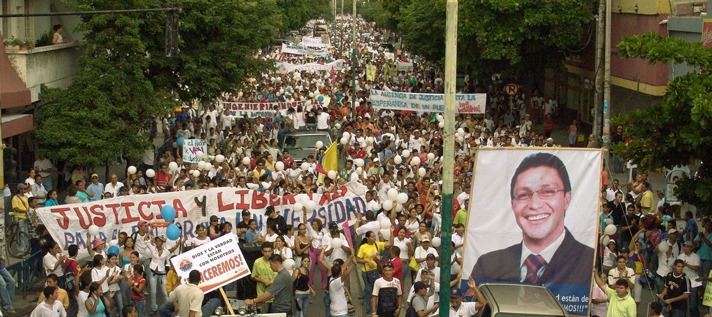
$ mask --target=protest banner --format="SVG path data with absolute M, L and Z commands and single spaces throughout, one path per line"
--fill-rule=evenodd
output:
M 191 250 L 181 254 L 171 259 L 172 264 L 181 281 L 181 284 L 188 284 L 189 273 L 193 270 L 198 270 L 201 274 L 201 280 L 198 286 L 204 293 L 208 293 L 221 287 L 229 283 L 250 275 L 251 271 L 238 245 L 238 238 L 234 233 L 230 233 Z
M 301 45 L 288 45 L 285 43 L 283 43 L 281 53 L 284 54 L 300 55 L 313 56 L 322 56 L 326 57 L 328 55 L 328 51 L 326 48 L 316 49 L 309 48 Z
M 56 242 L 65 249 L 71 244 L 77 244 L 80 248 L 80 256 L 86 256 L 87 230 L 93 224 L 100 228 L 99 237 L 105 241 L 116 239 L 119 232 L 131 233 L 137 230 L 137 225 L 140 220 L 149 221 L 162 221 L 161 208 L 165 205 L 172 205 L 176 211 L 176 222 L 182 226 L 185 239 L 195 236 L 194 231 L 197 224 L 207 225 L 209 217 L 216 214 L 223 222 L 229 221 L 235 226 L 241 219 L 241 210 L 250 210 L 261 231 L 266 222 L 265 209 L 272 205 L 278 213 L 283 216 L 288 224 L 297 225 L 303 222 L 310 222 L 317 218 L 326 223 L 334 221 L 338 223 L 355 218 L 355 213 L 365 214 L 367 209 L 363 196 L 365 192 L 363 186 L 354 182 L 346 184 L 333 193 L 321 194 L 286 194 L 282 195 L 268 194 L 255 190 L 223 187 L 200 190 L 183 191 L 143 195 L 121 196 L 88 203 L 63 205 L 39 208 L 37 214 Z M 312 212 L 308 212 L 306 221 L 301 212 L 294 213 L 292 205 L 305 199 L 316 202 L 318 207 Z M 152 228 L 152 234 L 156 235 L 165 233 L 165 228 Z
M 413 63 L 411 62 L 405 62 L 399 61 L 398 64 L 398 71 L 404 71 L 408 72 L 413 71 L 414 67 Z
M 306 101 L 282 102 L 230 102 L 224 101 L 222 104 L 224 109 L 228 109 L 232 115 L 241 118 L 246 115 L 250 118 L 274 116 L 275 110 L 279 111 L 286 110 L 290 108 L 296 108 L 299 106 L 306 107 Z
M 588 316 L 592 274 L 597 237 L 600 186 L 601 182 L 602 158 L 600 149 L 564 149 L 552 150 L 548 148 L 530 149 L 495 149 L 483 148 L 477 153 L 463 252 L 463 279 L 472 276 L 477 283 L 517 283 L 543 285 L 548 288 L 571 315 Z
M 387 109 L 423 112 L 444 112 L 444 94 L 438 94 L 413 93 L 403 92 L 398 92 L 370 89 L 370 96 L 373 107 L 377 109 Z M 485 113 L 486 105 L 486 94 L 456 94 L 456 105 L 458 113 L 466 113 L 481 114 Z
M 187 163 L 197 163 L 201 160 L 197 156 L 197 152 L 201 152 L 205 155 L 207 155 L 207 141 L 203 139 L 185 139 L 183 146 L 183 161 Z
M 322 48 L 326 47 L 330 46 L 329 45 L 323 42 L 321 37 L 315 37 L 303 36 L 301 42 L 302 46 Z
M 315 63 L 299 64 L 295 64 L 284 62 L 277 63 L 276 66 L 278 70 L 281 74 L 289 73 L 295 71 L 330 71 L 333 69 L 337 71 L 342 69 L 344 65 L 344 60 L 340 59 L 324 64 Z

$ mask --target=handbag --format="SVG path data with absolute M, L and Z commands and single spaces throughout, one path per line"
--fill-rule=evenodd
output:
M 409 263 L 409 268 L 413 271 L 418 271 L 420 268 L 420 266 L 415 259 L 415 257 L 411 257 Z
M 380 279 L 380 275 L 378 271 L 378 270 L 375 269 L 370 271 L 365 272 L 366 274 L 367 281 L 371 284 L 373 284 L 379 277 Z

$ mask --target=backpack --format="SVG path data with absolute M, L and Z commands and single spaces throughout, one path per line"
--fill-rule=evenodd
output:
M 73 269 L 71 269 L 69 264 L 75 260 L 67 260 L 64 264 L 64 282 L 63 289 L 67 291 L 67 293 L 71 293 L 75 291 L 76 287 L 76 277 Z
M 405 317 L 418 317 L 418 314 L 414 308 L 412 304 L 412 299 L 411 301 L 407 310 L 406 309 Z

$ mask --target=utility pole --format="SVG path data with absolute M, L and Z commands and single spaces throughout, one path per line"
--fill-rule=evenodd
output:
M 352 109 L 355 115 L 355 110 L 357 106 L 357 89 L 356 85 L 357 59 L 356 53 L 357 47 L 357 34 L 356 11 L 356 1 L 358 0 L 353 0 L 352 23 L 352 92 L 353 96 L 352 105 Z
M 441 214 L 442 218 L 441 231 L 440 280 L 445 286 L 440 288 L 439 299 L 441 306 L 439 313 L 439 317 L 449 317 L 450 288 L 448 283 L 451 277 L 450 263 L 452 248 L 451 244 L 452 226 L 453 188 L 454 167 L 455 117 L 456 78 L 457 68 L 457 40 L 458 0 L 447 0 L 446 31 L 445 72 L 444 109 L 444 159 L 442 191 L 442 207 Z
M 610 70 L 611 62 L 610 60 L 611 56 L 611 0 L 605 0 L 606 4 L 605 35 L 605 51 L 604 56 L 605 60 L 604 67 L 604 80 L 603 111 L 603 122 L 602 143 L 602 147 L 607 149 L 611 145 L 609 144 L 610 138 L 610 98 L 611 76 L 611 68 Z M 609 152 L 606 150 L 606 159 Z
M 604 18 L 606 5 L 605 1 L 599 1 L 599 10 L 597 18 L 596 44 L 595 53 L 595 66 L 594 73 L 595 77 L 594 106 L 594 112 L 593 133 L 596 140 L 601 140 L 602 107 L 601 107 L 603 88 L 602 90 L 603 83 L 602 60 L 603 55 L 605 19 Z

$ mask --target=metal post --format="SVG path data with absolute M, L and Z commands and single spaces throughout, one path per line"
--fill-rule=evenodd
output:
M 357 106 L 357 97 L 356 76 L 357 68 L 356 70 L 357 60 L 356 54 L 357 46 L 357 39 L 356 10 L 356 0 L 353 0 L 352 23 L 352 96 L 353 94 L 352 106 L 355 116 L 355 110 Z
M 442 207 L 441 214 L 442 218 L 441 231 L 440 264 L 440 277 L 441 285 L 446 285 L 440 289 L 439 298 L 440 306 L 439 317 L 449 317 L 450 289 L 447 285 L 451 278 L 450 262 L 452 249 L 451 243 L 452 227 L 453 185 L 454 169 L 455 113 L 456 76 L 457 70 L 457 36 L 458 0 L 447 0 L 446 37 L 445 65 L 444 118 L 444 161 L 442 191 Z
M 606 148 L 610 147 L 609 140 L 610 142 L 610 98 L 611 76 L 611 0 L 606 0 L 605 41 L 605 48 L 604 56 L 605 60 L 604 65 L 604 80 L 603 111 L 603 118 L 602 147 Z
M 606 5 L 604 1 L 600 1 L 599 10 L 597 18 L 597 22 L 596 41 L 594 78 L 595 82 L 594 104 L 595 106 L 594 111 L 594 116 L 593 133 L 597 141 L 601 139 L 601 106 L 603 79 L 603 73 L 601 68 L 602 58 L 602 54 L 604 43 L 604 33 L 605 21 L 604 17 Z

